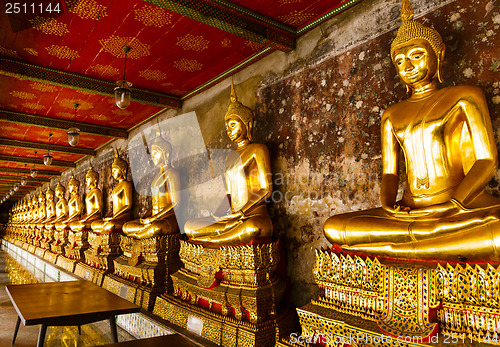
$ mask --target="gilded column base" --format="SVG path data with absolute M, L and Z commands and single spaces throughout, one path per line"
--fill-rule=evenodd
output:
M 204 306 L 219 312 L 227 316 L 233 316 L 239 320 L 248 320 L 253 323 L 263 321 L 269 316 L 275 316 L 286 286 L 285 281 L 279 278 L 275 272 L 279 259 L 278 241 L 272 242 L 234 246 L 206 246 L 187 241 L 181 241 L 180 258 L 185 267 L 172 275 L 174 289 L 173 294 L 178 297 L 193 304 Z
M 36 247 L 35 250 L 34 254 L 40 257 L 43 258 L 46 251 L 46 250 L 40 247 Z
M 79 261 L 78 260 L 70 259 L 64 256 L 60 255 L 59 255 L 56 261 L 56 265 L 57 265 L 63 268 L 68 271 L 73 273 L 75 270 L 76 265 Z
M 56 265 L 57 259 L 59 256 L 59 255 L 54 253 L 49 250 L 46 250 L 43 257 L 46 260 Z
M 86 264 L 97 269 L 104 271 L 104 273 L 114 273 L 114 265 L 113 261 L 121 255 L 120 244 L 120 232 L 115 232 L 107 234 L 99 234 L 89 231 L 88 240 L 90 247 L 84 251 Z
M 82 261 L 86 260 L 85 259 L 84 251 L 88 249 L 89 245 L 87 240 L 88 236 L 88 230 L 85 229 L 78 232 L 68 232 L 68 239 L 69 243 L 65 248 L 65 256 L 71 259 Z
M 68 233 L 69 233 L 68 229 L 65 229 L 60 231 L 56 230 L 54 232 L 54 241 L 51 245 L 51 251 L 59 255 L 65 255 L 65 248 L 68 244 Z
M 108 272 L 104 270 L 101 270 L 84 263 L 80 262 L 77 262 L 75 268 L 74 273 L 79 276 L 86 280 L 88 280 L 94 283 L 99 286 L 102 286 L 105 276 Z
M 280 338 L 288 336 L 293 329 L 293 324 L 294 320 L 291 311 L 286 310 L 278 316 L 274 317 L 270 317 L 258 323 L 253 323 L 247 320 L 242 321 L 189 303 L 182 300 L 171 295 L 165 294 L 157 298 L 153 313 L 179 326 L 198 334 L 204 338 L 221 346 L 226 347 L 258 346 L 260 347 L 275 346 L 276 341 Z
M 33 254 L 35 253 L 36 247 L 34 245 L 30 244 L 29 243 L 28 250 L 29 252 Z M 15 242 L 14 244 L 16 244 Z
M 103 285 L 102 286 L 109 291 L 120 296 L 125 299 L 142 307 L 146 310 L 149 311 L 153 310 L 157 298 L 165 291 L 165 287 L 163 286 L 148 287 L 131 281 L 128 281 L 120 277 L 113 274 L 109 274 L 104 277 Z
M 311 305 L 335 312 L 357 317 L 373 322 L 381 333 L 390 336 L 413 339 L 418 339 L 422 342 L 431 341 L 436 338 L 455 337 L 466 340 L 500 345 L 500 299 L 499 292 L 500 268 L 499 264 L 471 263 L 462 263 L 456 264 L 432 262 L 380 261 L 376 258 L 317 250 L 313 275 L 320 288 L 324 289 L 324 295 L 312 301 Z M 303 333 L 308 331 L 307 321 L 301 318 Z
M 152 310 L 157 296 L 164 293 L 172 291 L 172 281 L 170 275 L 179 269 L 181 265 L 178 254 L 179 252 L 179 234 L 165 235 L 144 239 L 135 239 L 121 234 L 120 246 L 124 254 L 113 260 L 114 271 L 113 275 L 106 276 L 103 286 L 108 285 L 110 290 L 116 292 L 117 288 L 126 288 L 135 294 L 128 295 L 133 297 L 133 302 L 142 306 L 147 310 Z

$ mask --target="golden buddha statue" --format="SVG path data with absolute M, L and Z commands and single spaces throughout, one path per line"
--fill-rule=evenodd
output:
M 125 222 L 129 220 L 131 216 L 130 213 L 132 205 L 132 194 L 133 186 L 131 182 L 126 180 L 128 165 L 124 160 L 120 158 L 117 150 L 115 147 L 115 158 L 112 165 L 112 177 L 119 182 L 117 184 L 113 189 L 111 194 L 112 198 L 112 208 L 108 213 L 103 220 L 95 220 L 91 225 L 93 232 L 100 234 L 106 234 L 116 230 L 120 230 Z
M 53 222 L 56 217 L 55 205 L 54 198 L 54 192 L 49 186 L 45 192 L 46 202 L 45 201 L 46 209 L 46 216 L 39 226 L 40 229 L 44 229 L 43 236 L 43 247 L 50 250 L 50 244 L 53 240 L 53 231 L 55 226 Z
M 65 197 L 65 189 L 59 181 L 55 189 L 55 195 L 58 200 L 55 206 L 55 211 L 56 215 L 55 219 L 51 223 L 54 227 L 59 223 L 68 217 L 68 203 Z M 64 231 L 60 231 L 56 229 L 57 231 L 54 236 L 55 240 L 54 247 L 58 246 L 64 243 L 67 236 L 64 239 Z
M 72 175 L 68 184 L 68 190 L 71 197 L 68 203 L 67 208 L 68 212 L 67 218 L 63 217 L 60 221 L 55 224 L 57 230 L 61 231 L 65 229 L 72 223 L 80 219 L 83 207 L 82 203 L 81 198 L 78 192 L 80 182 L 73 177 Z M 58 199 L 64 199 L 64 187 L 59 188 L 59 194 L 62 194 L 62 198 Z M 59 206 L 59 208 L 64 209 L 64 206 L 61 206 L 58 201 L 56 208 Z M 58 190 L 56 187 L 56 194 Z M 61 203 L 64 204 L 64 202 Z
M 324 231 L 329 241 L 345 250 L 379 256 L 408 259 L 458 261 L 499 261 L 500 201 L 483 190 L 496 172 L 498 163 L 495 141 L 488 109 L 483 92 L 475 86 L 455 86 L 439 89 L 440 72 L 445 50 L 441 37 L 436 31 L 413 20 L 414 13 L 408 0 L 403 0 L 402 23 L 391 46 L 391 57 L 398 74 L 411 93 L 409 98 L 390 106 L 383 114 L 381 122 L 382 156 L 381 208 L 332 216 L 325 222 Z M 399 150 L 403 151 L 406 167 L 406 186 L 402 200 L 395 201 L 399 185 L 398 168 Z
M 160 170 L 153 180 L 151 185 L 152 201 L 152 208 L 144 214 L 142 218 L 125 223 L 122 229 L 125 235 L 139 239 L 151 238 L 157 236 L 174 234 L 179 232 L 179 228 L 177 222 L 174 212 L 174 207 L 180 202 L 180 182 L 178 172 L 171 166 L 171 154 L 172 148 L 169 142 L 162 138 L 159 127 L 158 126 L 157 136 L 151 147 L 151 157 L 153 162 Z
M 86 176 L 86 186 L 89 191 L 88 192 L 85 199 L 86 211 L 84 215 L 80 220 L 70 223 L 70 227 L 73 232 L 77 232 L 82 230 L 91 228 L 91 223 L 96 220 L 101 219 L 101 215 L 103 207 L 102 192 L 97 186 L 99 175 L 96 171 L 95 172 L 90 164 L 89 171 L 88 169 Z
M 32 226 L 32 228 L 36 234 L 35 241 L 38 245 L 43 237 L 43 234 L 44 226 L 43 222 L 46 216 L 46 212 L 45 195 L 41 190 L 38 199 L 37 218 L 33 221 Z
M 230 201 L 230 212 L 228 213 L 227 201 L 223 201 L 212 217 L 204 217 L 186 222 L 184 229 L 190 240 L 207 244 L 224 245 L 238 245 L 248 243 L 252 241 L 270 239 L 273 231 L 273 226 L 269 216 L 265 200 L 272 194 L 272 177 L 270 169 L 270 159 L 267 147 L 263 144 L 252 143 L 253 111 L 238 101 L 231 81 L 231 102 L 225 117 L 225 125 L 228 136 L 237 146 L 236 151 L 229 154 L 226 158 L 225 168 L 226 192 Z

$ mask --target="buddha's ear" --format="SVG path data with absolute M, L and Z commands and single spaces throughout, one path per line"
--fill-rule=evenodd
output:
M 443 83 L 443 81 L 441 73 L 441 69 L 442 63 L 444 59 L 445 51 L 445 44 L 443 43 L 440 51 L 437 58 L 438 58 L 437 74 L 438 80 L 441 83 Z

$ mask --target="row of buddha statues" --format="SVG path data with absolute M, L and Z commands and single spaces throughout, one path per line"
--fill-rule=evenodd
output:
M 462 261 L 486 262 L 500 260 L 500 199 L 486 192 L 485 188 L 497 171 L 498 162 L 495 139 L 485 96 L 479 88 L 472 86 L 454 86 L 439 88 L 445 46 L 438 32 L 416 21 L 408 0 L 403 0 L 402 23 L 391 45 L 390 54 L 398 75 L 407 87 L 410 97 L 391 106 L 383 113 L 381 122 L 382 158 L 381 207 L 369 210 L 333 215 L 324 222 L 324 234 L 336 251 L 405 260 Z M 118 182 L 111 192 L 112 210 L 103 218 L 102 192 L 97 188 L 98 174 L 91 167 L 86 176 L 87 195 L 85 199 L 86 213 L 82 215 L 83 206 L 78 191 L 79 183 L 73 176 L 67 185 L 71 199 L 66 202 L 64 187 L 59 183 L 55 190 L 57 204 L 53 201 L 54 193 L 50 188 L 36 198 L 26 199 L 15 206 L 9 226 L 11 230 L 30 230 L 30 239 L 57 247 L 65 243 L 65 233 L 77 233 L 85 229 L 96 235 L 119 232 L 128 240 L 144 240 L 166 235 L 179 235 L 181 229 L 191 244 L 181 246 L 181 253 L 190 247 L 233 247 L 258 243 L 272 242 L 273 226 L 265 201 L 272 194 L 271 161 L 266 145 L 252 142 L 253 111 L 238 101 L 231 84 L 231 101 L 225 117 L 225 130 L 237 149 L 226 157 L 226 192 L 231 204 L 223 203 L 212 216 L 190 220 L 181 228 L 177 225 L 174 209 L 180 202 L 180 177 L 171 164 L 172 145 L 162 137 L 159 127 L 150 151 L 153 163 L 159 170 L 151 182 L 152 208 L 139 219 L 131 220 L 132 183 L 127 180 L 127 165 L 116 152 L 112 168 L 113 178 Z M 401 151 L 406 169 L 405 189 L 402 199 L 397 200 Z M 199 267 L 209 269 L 213 277 L 216 271 L 208 263 Z M 75 238 L 66 246 L 75 247 Z M 191 285 L 187 278 L 182 278 L 186 286 Z M 129 264 L 137 267 L 138 261 Z

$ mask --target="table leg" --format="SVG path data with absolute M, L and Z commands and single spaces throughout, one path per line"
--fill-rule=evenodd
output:
M 18 315 L 18 319 L 17 320 L 15 329 L 13 338 L 12 343 L 13 346 L 14 344 L 16 339 L 20 324 L 21 320 L 19 316 Z
M 47 325 L 45 324 L 41 324 L 38 338 L 37 347 L 43 347 L 44 342 L 46 333 Z
M 113 338 L 113 342 L 116 343 L 118 342 L 117 329 L 116 324 L 116 320 L 114 314 L 113 316 L 109 318 L 110 325 L 112 337 Z
M 81 335 L 81 325 L 78 325 L 78 334 Z

